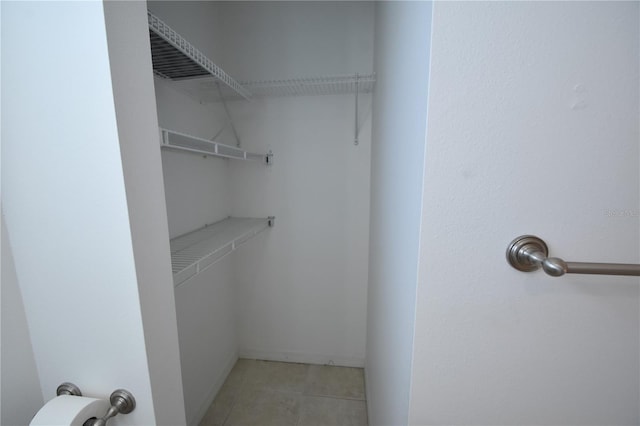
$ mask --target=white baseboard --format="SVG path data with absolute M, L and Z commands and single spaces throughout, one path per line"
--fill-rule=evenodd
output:
M 238 357 L 243 358 L 264 360 L 285 362 L 304 363 L 322 365 L 334 365 L 339 366 L 364 368 L 364 358 L 348 357 L 336 357 L 327 355 L 286 352 L 275 352 L 246 349 L 240 348 Z
M 212 385 L 205 399 L 196 413 L 191 419 L 189 419 L 187 424 L 190 426 L 197 426 L 204 417 L 208 409 L 213 402 L 216 396 L 235 364 L 239 357 L 238 352 L 234 352 L 225 365 L 224 369 L 220 373 Z

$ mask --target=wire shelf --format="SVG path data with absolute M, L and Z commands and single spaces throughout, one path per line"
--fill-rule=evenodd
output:
M 251 92 L 252 98 L 265 97 L 303 96 L 318 95 L 329 95 L 355 93 L 372 93 L 375 85 L 375 74 L 350 74 L 352 75 L 327 76 L 278 80 L 252 81 L 241 81 L 241 85 Z M 208 78 L 186 82 L 179 82 L 178 86 L 203 102 L 215 102 L 220 101 L 219 92 L 213 79 Z M 225 87 L 221 87 L 222 96 L 226 99 L 237 99 L 238 95 Z
M 208 76 L 212 76 L 234 92 L 238 96 L 248 99 L 251 97 L 251 93 L 222 70 L 201 52 L 152 13 L 148 12 L 148 21 L 151 45 L 153 68 L 155 73 L 162 78 L 176 80 L 199 78 Z
M 242 160 L 249 160 L 260 161 L 269 164 L 272 162 L 272 154 L 258 154 L 245 151 L 239 148 L 174 131 L 162 128 L 160 128 L 160 141 L 161 147 L 175 150 L 179 150 L 199 154 Z
M 170 241 L 170 247 L 174 286 L 177 286 L 208 268 L 236 249 L 242 244 L 261 232 L 273 226 L 274 218 L 238 218 L 230 217 L 223 220 L 175 238 Z
M 375 74 L 363 75 L 353 74 L 355 75 L 318 77 L 281 80 L 260 81 L 254 82 L 245 82 L 246 87 L 251 90 L 254 96 L 262 97 L 271 96 L 292 96 L 323 95 L 353 93 L 357 91 L 360 93 L 372 93 L 375 82 Z

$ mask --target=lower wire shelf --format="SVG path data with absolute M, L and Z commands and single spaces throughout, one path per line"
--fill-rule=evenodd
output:
M 223 220 L 175 238 L 170 241 L 171 258 L 174 286 L 178 286 L 194 276 L 207 269 L 245 242 L 266 229 L 274 226 L 275 217 L 263 218 L 240 218 L 230 217 Z

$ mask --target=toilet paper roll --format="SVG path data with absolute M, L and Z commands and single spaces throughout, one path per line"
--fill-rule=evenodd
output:
M 30 423 L 31 426 L 81 426 L 90 418 L 100 418 L 105 415 L 110 406 L 107 400 L 85 397 L 66 395 L 61 395 L 47 402 L 37 413 Z

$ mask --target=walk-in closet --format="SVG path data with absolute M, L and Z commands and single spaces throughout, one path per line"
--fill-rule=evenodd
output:
M 364 368 L 369 230 L 372 92 L 376 84 L 373 70 L 374 4 L 367 2 L 148 2 L 148 17 L 169 230 L 186 413 L 191 425 L 201 419 L 235 363 L 239 358 Z

